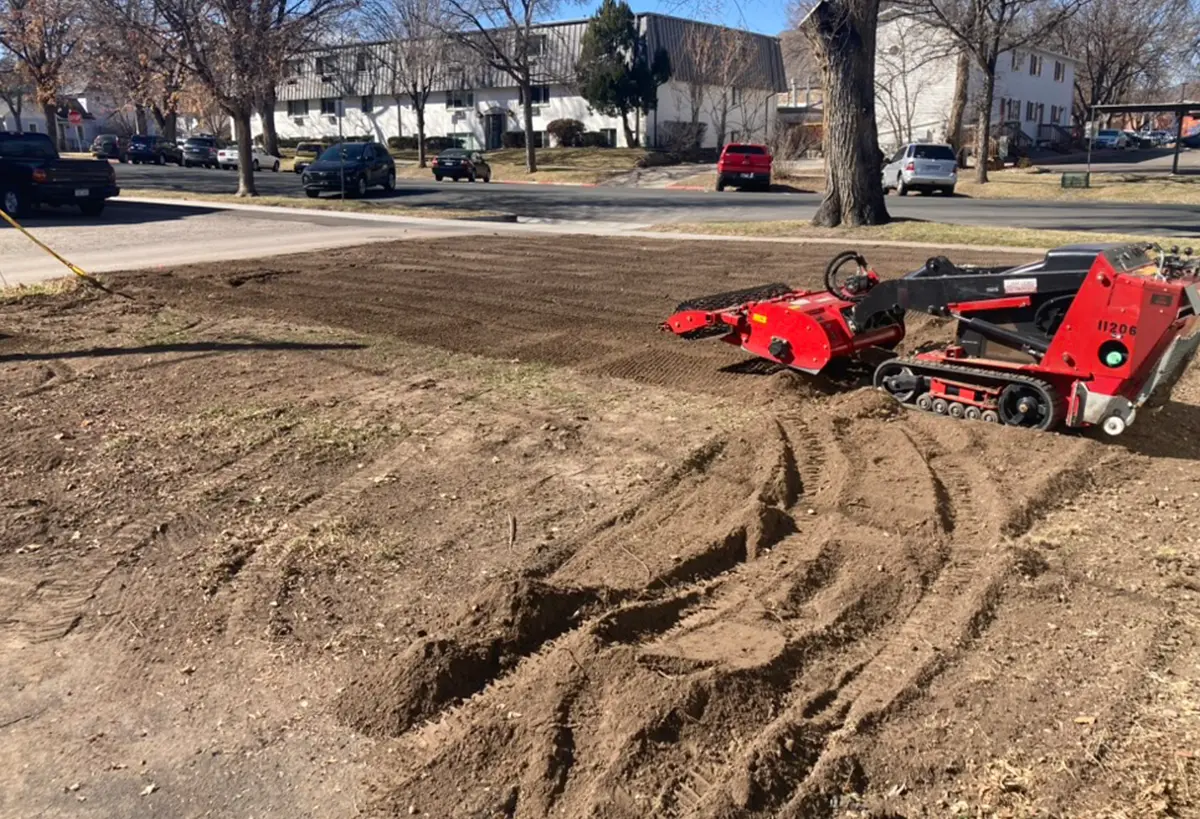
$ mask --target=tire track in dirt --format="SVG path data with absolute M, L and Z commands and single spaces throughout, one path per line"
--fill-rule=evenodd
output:
M 1091 442 L 1053 436 L 1031 443 L 1034 451 L 1054 454 L 1039 475 L 1015 474 L 1008 483 L 1014 506 L 992 509 L 993 494 L 973 495 L 996 459 L 986 450 L 1006 447 L 1012 431 L 989 428 L 961 430 L 945 419 L 877 417 L 878 403 L 865 395 L 835 402 L 832 413 L 778 418 L 773 436 L 760 428 L 748 449 L 735 440 L 715 441 L 694 464 L 686 490 L 710 507 L 704 484 L 718 481 L 726 510 L 748 493 L 731 492 L 720 463 L 738 462 L 750 482 L 788 521 L 768 526 L 756 549 L 740 527 L 701 521 L 696 530 L 711 532 L 701 549 L 703 570 L 655 568 L 659 555 L 638 545 L 651 532 L 660 551 L 679 539 L 670 532 L 699 507 L 671 491 L 653 492 L 609 531 L 574 547 L 549 579 L 636 596 L 622 605 L 593 592 L 590 617 L 520 657 L 461 704 L 432 712 L 433 720 L 395 731 L 425 778 L 405 778 L 400 790 L 421 792 L 432 771 L 504 769 L 513 754 L 493 756 L 486 737 L 503 735 L 523 749 L 522 717 L 496 718 L 511 703 L 540 703 L 539 691 L 569 684 L 573 709 L 586 702 L 591 715 L 605 710 L 614 692 L 662 684 L 656 708 L 623 728 L 575 726 L 570 736 L 571 769 L 555 768 L 551 799 L 535 773 L 519 777 L 511 815 L 538 815 L 561 808 L 574 815 L 599 799 L 629 806 L 617 815 L 711 816 L 744 815 L 823 815 L 831 787 L 862 779 L 856 758 L 864 735 L 916 697 L 982 632 L 1014 569 L 1015 556 L 997 541 L 1043 509 L 1042 493 L 1050 491 L 1059 504 L 1090 483 L 1086 474 L 1095 455 Z M 635 551 L 649 569 L 637 584 L 612 586 L 615 542 Z M 898 516 L 892 521 L 856 506 L 866 474 L 886 476 L 865 482 L 897 499 Z M 926 464 L 924 471 L 851 470 L 845 466 L 878 457 L 884 449 L 900 462 Z M 597 771 L 594 753 L 602 746 L 621 750 Z M 636 783 L 649 771 L 659 787 L 651 799 Z M 557 700 L 536 713 L 561 711 L 564 700 Z M 805 450 L 814 435 L 829 443 Z M 589 758 L 585 780 L 573 773 Z M 819 508 L 815 517 L 797 510 Z

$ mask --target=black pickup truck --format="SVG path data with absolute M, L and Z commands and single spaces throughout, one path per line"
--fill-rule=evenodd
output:
M 61 159 L 48 135 L 37 133 L 0 132 L 0 209 L 14 218 L 23 217 L 40 205 L 61 206 L 78 206 L 85 216 L 97 216 L 101 214 L 108 198 L 117 196 L 119 192 L 113 167 L 106 161 Z

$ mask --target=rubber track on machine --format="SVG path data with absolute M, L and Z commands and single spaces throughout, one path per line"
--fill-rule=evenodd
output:
M 675 312 L 694 310 L 710 311 L 716 311 L 750 302 L 772 299 L 793 292 L 793 287 L 783 283 L 771 283 L 737 291 L 732 291 L 695 298 L 681 303 L 676 307 Z
M 987 369 L 940 363 L 927 362 L 911 358 L 899 358 L 890 360 L 881 365 L 877 372 L 885 366 L 897 365 L 910 367 L 917 374 L 945 374 L 950 377 L 959 376 L 960 380 L 971 382 L 973 376 L 995 382 L 1027 384 L 1041 390 L 1052 400 L 1052 422 L 1044 428 L 1050 430 L 1057 427 L 1066 417 L 1066 400 L 1046 381 L 1017 373 L 1007 373 Z M 882 386 L 873 378 L 875 387 Z

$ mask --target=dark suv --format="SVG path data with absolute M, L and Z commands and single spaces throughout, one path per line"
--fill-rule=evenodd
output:
M 179 165 L 183 165 L 183 153 L 175 142 L 161 137 L 148 135 L 135 135 L 130 138 L 127 153 L 128 158 L 133 164 L 144 163 L 150 163 L 161 165 L 171 162 Z
M 395 163 L 384 145 L 374 142 L 355 143 L 345 142 L 328 148 L 302 172 L 302 184 L 308 197 L 316 198 L 323 192 L 344 192 L 347 198 L 364 196 L 369 188 L 378 186 L 389 192 L 394 190 L 396 181 Z
M 187 139 L 183 147 L 183 163 L 186 168 L 198 165 L 210 168 L 217 168 L 219 163 L 218 156 L 219 145 L 214 137 L 193 137 Z

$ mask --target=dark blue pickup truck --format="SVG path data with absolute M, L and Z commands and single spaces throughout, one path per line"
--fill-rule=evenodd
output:
M 119 195 L 114 169 L 107 161 L 62 159 L 48 135 L 37 133 L 0 132 L 0 209 L 14 218 L 25 216 L 40 205 L 79 207 L 84 215 L 97 216 L 101 214 L 108 199 Z

